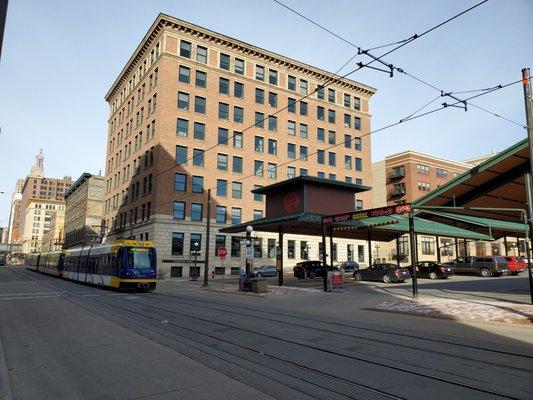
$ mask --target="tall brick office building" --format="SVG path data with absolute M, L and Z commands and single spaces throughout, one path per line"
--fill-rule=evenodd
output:
M 207 189 L 212 188 L 211 222 L 213 228 L 209 250 L 214 256 L 216 247 L 224 245 L 228 250 L 225 273 L 234 273 L 243 262 L 238 237 L 218 235 L 218 228 L 264 216 L 264 202 L 261 196 L 251 194 L 252 189 L 304 174 L 371 186 L 370 129 L 369 101 L 376 89 L 345 78 L 316 92 L 317 87 L 329 82 L 332 74 L 322 70 L 172 17 L 160 13 L 106 95 L 110 108 L 106 163 L 105 219 L 108 229 L 107 240 L 129 237 L 154 240 L 158 250 L 159 268 L 185 277 L 191 270 L 190 243 L 201 243 L 199 260 L 204 256 Z M 285 251 L 287 268 L 303 258 L 318 258 L 318 239 L 286 236 Z M 256 265 L 268 264 L 275 255 L 276 238 L 259 234 L 256 243 Z M 364 243 L 338 242 L 336 252 L 339 262 L 351 257 L 364 261 Z M 354 200 L 354 208 L 371 206 L 371 195 L 367 192 Z M 301 102 L 295 102 L 306 95 L 310 95 Z

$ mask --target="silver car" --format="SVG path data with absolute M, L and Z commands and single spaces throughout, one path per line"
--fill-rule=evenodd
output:
M 253 275 L 256 277 L 273 277 L 277 276 L 277 270 L 276 266 L 262 266 L 259 268 L 254 270 Z

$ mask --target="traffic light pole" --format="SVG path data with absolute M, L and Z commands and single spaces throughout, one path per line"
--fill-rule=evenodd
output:
M 203 285 L 204 287 L 208 286 L 209 264 L 209 258 L 210 246 L 209 248 L 210 240 L 210 234 L 211 200 L 211 189 L 208 189 L 207 194 L 207 213 L 206 236 L 206 250 L 205 254 L 204 273 L 204 280 Z

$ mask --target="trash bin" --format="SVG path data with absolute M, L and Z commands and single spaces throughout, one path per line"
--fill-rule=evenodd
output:
M 252 284 L 251 279 L 245 276 L 241 276 L 239 279 L 239 291 L 246 291 L 244 292 L 252 291 Z
M 267 291 L 267 280 L 263 278 L 253 278 L 251 279 L 252 285 L 252 291 L 255 293 L 266 293 Z

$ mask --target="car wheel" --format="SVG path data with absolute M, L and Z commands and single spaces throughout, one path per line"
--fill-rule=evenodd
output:
M 261 273 L 257 273 L 257 277 L 260 278 L 262 278 L 262 274 Z
M 383 282 L 386 283 L 391 283 L 392 280 L 391 279 L 388 275 L 384 275 L 383 278 Z
M 484 277 L 491 277 L 492 275 L 491 271 L 487 268 L 482 268 L 480 272 L 481 272 L 481 276 Z
M 315 271 L 309 271 L 308 274 L 307 274 L 310 279 L 314 279 L 316 275 Z
M 511 275 L 514 276 L 518 275 L 520 273 L 518 272 L 511 272 Z
M 360 273 L 359 272 L 355 272 L 353 275 L 354 280 L 359 281 L 361 281 L 362 278 Z
M 430 279 L 434 280 L 438 278 L 438 276 L 436 272 L 431 272 L 429 275 Z

